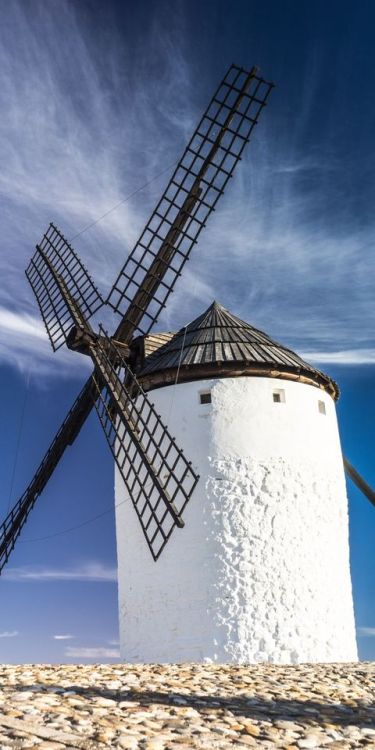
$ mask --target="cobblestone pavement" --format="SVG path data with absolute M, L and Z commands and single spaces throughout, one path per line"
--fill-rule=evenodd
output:
M 358 664 L 279 666 L 265 664 L 245 666 L 187 664 L 183 665 L 29 665 L 0 667 L 0 748 L 49 750 L 122 748 L 128 750 L 185 750 L 219 748 L 281 748 L 285 750 L 375 748 L 375 662 Z

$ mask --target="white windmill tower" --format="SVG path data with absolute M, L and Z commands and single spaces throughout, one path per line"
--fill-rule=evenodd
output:
M 54 351 L 63 345 L 91 357 L 94 369 L 63 422 L 28 487 L 0 526 L 0 572 L 5 566 L 30 513 L 67 447 L 73 443 L 94 405 L 116 463 L 116 522 L 119 569 L 120 625 L 123 657 L 130 661 L 178 661 L 210 659 L 221 661 L 278 661 L 354 660 L 356 655 L 348 555 L 347 506 L 341 453 L 334 408 L 337 386 L 293 353 L 215 304 L 178 334 L 150 334 L 205 224 L 216 207 L 250 137 L 272 87 L 253 69 L 249 72 L 232 65 L 216 91 L 150 219 L 119 274 L 106 302 L 122 317 L 112 337 L 91 327 L 89 320 L 105 303 L 72 247 L 52 223 L 26 269 Z M 375 505 L 375 494 L 347 462 L 344 467 Z M 164 422 L 169 422 L 175 438 Z
M 288 349 L 234 316 L 215 301 L 203 314 L 164 343 L 160 335 L 143 338 L 137 374 L 161 414 L 167 415 L 170 429 L 187 452 L 201 478 L 184 515 L 185 529 L 172 537 L 156 566 L 145 546 L 121 477 L 116 476 L 116 503 L 122 655 L 126 661 L 198 661 L 239 662 L 272 661 L 276 662 L 355 661 L 357 656 L 349 561 L 347 498 L 335 407 L 338 390 L 334 382 Z

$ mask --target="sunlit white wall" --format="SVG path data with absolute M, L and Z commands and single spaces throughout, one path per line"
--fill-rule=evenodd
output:
M 151 398 L 202 478 L 186 510 L 184 530 L 175 529 L 157 564 L 152 559 L 130 501 L 124 503 L 126 492 L 120 477 L 116 475 L 117 527 L 121 648 L 125 661 L 166 662 L 196 661 L 241 662 L 269 661 L 287 663 L 323 661 L 348 661 L 357 660 L 349 562 L 347 500 L 334 402 L 328 394 L 310 385 L 272 378 L 242 377 L 182 384 L 154 390 Z M 200 391 L 211 390 L 212 404 L 200 404 Z

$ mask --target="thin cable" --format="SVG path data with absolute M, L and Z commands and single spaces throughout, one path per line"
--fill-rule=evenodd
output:
M 30 375 L 30 368 L 27 375 L 26 383 L 19 424 L 17 438 L 15 454 L 13 465 L 9 494 L 8 499 L 8 504 L 7 508 L 6 515 L 8 515 L 10 508 L 13 491 L 18 459 L 20 445 L 23 428 L 27 399 L 28 395 Z
M 104 218 L 114 211 L 120 206 L 147 187 L 179 162 L 175 161 L 134 191 L 128 195 L 100 216 L 70 238 L 70 242 L 74 240 L 93 226 L 99 223 Z M 62 535 L 83 527 L 88 524 L 91 523 L 109 513 L 114 509 L 127 502 L 127 500 L 115 505 L 102 513 L 88 519 L 80 524 L 55 533 L 47 536 L 33 539 L 18 541 L 19 544 L 42 541 Z M 26 403 L 26 394 L 25 396 L 21 417 L 21 421 L 16 450 L 16 456 L 14 464 L 8 503 L 7 514 L 9 513 L 12 492 L 14 483 L 21 433 Z
M 129 502 L 130 498 L 126 498 L 126 499 L 115 504 L 101 513 L 87 519 L 79 524 L 45 536 L 31 539 L 21 540 L 17 543 L 19 544 L 33 543 L 44 541 L 61 536 L 83 527 L 103 517 L 124 504 Z M 177 385 L 182 360 L 188 324 L 186 325 L 182 342 L 179 359 L 178 366 L 174 383 L 174 386 Z M 171 400 L 168 420 L 170 418 L 174 402 L 175 391 L 173 391 Z
M 101 513 L 87 519 L 79 524 L 54 533 L 41 537 L 32 539 L 20 540 L 17 544 L 33 543 L 43 541 L 61 536 L 83 527 L 103 517 L 127 502 L 131 499 L 127 498 L 119 503 L 116 503 Z M 177 384 L 180 370 L 186 335 L 188 325 L 186 325 L 182 342 L 174 386 Z M 174 399 L 175 391 L 173 391 L 170 406 L 169 415 L 168 420 L 171 415 Z M 145 488 L 147 488 L 147 484 Z
M 43 541 L 57 537 L 81 528 L 95 521 L 112 512 L 113 510 L 126 503 L 129 502 L 130 498 L 126 498 L 126 499 L 110 507 L 105 511 L 90 518 L 76 525 L 52 534 L 37 538 L 29 539 L 18 541 L 18 544 L 30 543 Z
M 128 195 L 96 219 L 87 225 L 73 236 L 70 238 L 70 242 L 74 241 L 74 240 L 85 232 L 93 226 L 97 224 L 104 218 L 110 214 L 127 201 L 150 185 L 151 184 L 166 172 L 176 165 L 178 162 L 176 161 L 165 168 L 160 172 L 134 191 Z
M 99 514 L 92 517 L 81 523 L 52 534 L 37 538 L 18 541 L 18 544 L 23 544 L 43 541 L 61 536 L 83 527 L 103 517 L 122 505 L 130 501 L 128 498 L 118 503 Z M 127 196 L 95 220 L 86 226 L 72 237 L 69 239 L 72 241 L 96 224 L 115 210 L 121 205 L 148 186 L 178 163 L 175 162 L 164 169 L 150 180 Z M 174 385 L 176 385 L 178 381 L 187 331 L 187 324 L 185 328 Z M 9 512 L 11 495 L 15 474 L 17 457 L 13 469 L 11 490 L 8 505 L 7 513 Z M 173 390 L 169 413 L 170 418 L 173 406 L 175 393 Z M 22 422 L 23 424 L 24 411 L 26 403 L 26 397 L 25 399 L 22 414 Z M 18 440 L 16 455 L 18 457 L 19 440 Z
M 184 327 L 185 329 L 180 352 L 178 365 L 176 375 L 173 386 L 177 386 L 179 376 L 182 359 L 185 343 L 186 335 L 188 324 Z M 173 388 L 172 392 L 170 405 L 168 414 L 167 425 L 169 424 L 173 409 L 175 397 L 175 388 Z
M 178 381 L 180 370 L 183 352 L 184 349 L 186 336 L 188 324 L 185 327 L 182 345 L 181 348 L 178 366 L 175 380 L 174 385 L 176 385 Z
M 24 540 L 18 542 L 19 544 L 39 542 L 61 536 L 83 527 L 95 521 L 112 512 L 122 505 L 129 502 L 130 498 L 128 498 L 118 503 L 116 503 L 103 512 L 92 517 L 76 525 L 52 534 L 37 538 Z M 185 341 L 188 324 L 185 327 L 183 339 L 181 347 L 178 366 L 174 383 L 175 386 L 178 381 Z M 168 421 L 171 415 L 174 401 L 175 391 L 173 391 L 170 406 Z M 147 484 L 145 488 L 147 490 Z
M 183 351 L 184 351 L 187 328 L 189 324 L 186 324 L 184 328 L 185 328 L 184 333 L 179 359 L 174 386 L 177 386 L 179 376 L 182 359 Z M 174 389 L 172 393 L 171 401 L 168 415 L 168 419 L 167 423 L 168 425 L 172 414 L 174 404 L 175 394 L 176 390 Z M 197 279 L 195 276 L 192 292 L 192 296 L 194 296 L 195 291 L 197 284 Z

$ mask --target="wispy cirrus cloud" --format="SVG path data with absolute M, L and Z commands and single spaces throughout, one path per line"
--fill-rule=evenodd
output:
M 301 356 L 307 361 L 314 363 L 346 365 L 354 365 L 375 364 L 375 348 L 371 349 L 351 349 L 340 351 L 323 351 L 301 352 Z
M 85 582 L 100 582 L 112 583 L 117 581 L 117 572 L 116 568 L 95 561 L 66 568 L 61 568 L 34 566 L 26 566 L 15 568 L 8 568 L 3 575 L 3 580 L 11 582 L 37 582 L 41 583 L 70 581 Z
M 374 637 L 375 639 L 375 627 L 368 627 L 362 626 L 357 628 L 357 632 L 359 636 L 366 637 Z
M 54 374 L 60 377 L 70 377 L 74 374 L 90 372 L 90 363 L 87 357 L 77 355 L 66 348 L 54 356 L 43 324 L 40 319 L 26 312 L 15 312 L 0 306 L 0 362 L 5 362 L 26 373 L 31 373 L 40 377 L 49 374 Z
M 0 101 L 4 115 L 0 123 L 0 206 L 2 210 L 2 233 L 0 307 L 18 317 L 17 337 L 11 336 L 9 326 L 0 327 L 0 357 L 18 367 L 28 366 L 42 374 L 59 372 L 52 357 L 47 358 L 48 343 L 34 333 L 41 330 L 39 325 L 32 331 L 31 342 L 27 337 L 27 324 L 32 320 L 36 305 L 23 273 L 35 245 L 51 219 L 59 225 L 68 239 L 106 213 L 104 221 L 77 238 L 75 246 L 94 277 L 99 279 L 104 293 L 111 284 L 142 227 L 142 222 L 160 190 L 159 175 L 177 156 L 167 139 L 158 138 L 161 124 L 170 141 L 178 140 L 190 124 L 191 115 L 186 102 L 189 92 L 189 67 L 182 54 L 173 49 L 173 34 L 154 28 L 156 43 L 148 46 L 148 60 L 134 69 L 130 55 L 113 28 L 110 45 L 103 45 L 103 61 L 99 62 L 98 46 L 86 29 L 78 7 L 62 1 L 58 13 L 40 0 L 31 8 L 18 0 L 4 8 L 0 35 Z M 173 52 L 174 65 L 165 69 L 150 81 L 149 57 L 158 57 L 162 40 L 166 60 Z M 122 200 L 156 176 L 157 180 L 130 204 Z M 60 351 L 55 358 L 64 365 L 64 355 Z M 70 353 L 66 353 L 67 361 L 73 363 Z M 173 107 L 164 106 L 173 99 Z M 119 209 L 107 213 L 116 204 Z
M 75 658 L 87 660 L 116 659 L 116 660 L 120 657 L 120 653 L 119 649 L 103 647 L 68 647 L 65 652 L 66 657 L 71 658 Z
M 214 69 L 199 71 L 181 41 L 184 36 L 184 16 L 176 9 L 166 29 L 157 15 L 150 15 L 147 42 L 133 40 L 130 47 L 112 24 L 110 46 L 89 31 L 78 5 L 61 1 L 58 14 L 49 4 L 36 0 L 31 7 L 16 0 L 3 8 L 0 53 L 0 102 L 3 114 L 0 126 L 2 236 L 0 306 L 27 322 L 36 315 L 36 307 L 22 274 L 33 247 L 52 218 L 69 238 L 154 178 L 150 185 L 74 240 L 74 245 L 104 293 L 110 286 L 145 223 L 166 182 L 165 166 L 176 161 L 225 67 L 219 60 Z M 372 285 L 375 269 L 371 179 L 362 180 L 367 163 L 367 148 L 353 158 L 337 139 L 337 126 L 349 106 L 342 89 L 330 93 L 329 111 L 325 110 L 325 129 L 315 127 L 323 118 L 319 96 L 324 64 L 315 50 L 301 67 L 291 93 L 284 82 L 275 90 L 229 189 L 202 236 L 160 322 L 160 329 L 176 329 L 197 315 L 214 297 L 242 317 L 298 351 L 308 351 L 314 361 L 353 364 L 373 362 L 375 313 Z M 15 366 L 37 368 L 45 375 L 61 372 L 55 363 L 74 367 L 85 366 L 70 352 L 49 356 L 47 341 L 20 330 L 13 339 L 6 325 L 0 337 L 0 357 Z
M 11 638 L 15 637 L 19 635 L 19 632 L 16 630 L 12 630 L 14 631 L 6 631 L 0 632 L 0 638 Z
M 34 339 L 45 339 L 45 334 L 44 327 L 39 319 L 27 314 L 21 315 L 6 309 L 0 307 L 0 328 L 15 336 L 20 335 Z
M 70 640 L 75 638 L 75 636 L 68 634 L 57 635 L 59 634 L 55 635 L 54 635 L 51 637 L 55 640 L 63 641 Z

